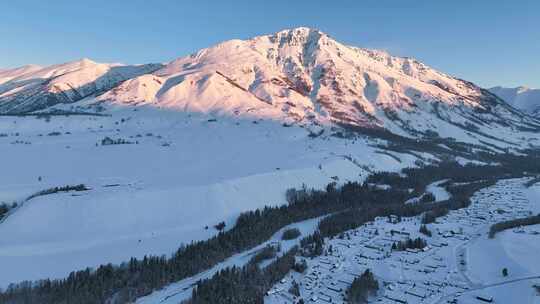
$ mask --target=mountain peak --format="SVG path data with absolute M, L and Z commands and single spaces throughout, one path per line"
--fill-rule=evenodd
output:
M 78 64 L 82 67 L 88 67 L 97 65 L 100 64 L 88 58 L 85 57 L 78 60 L 73 61 L 72 63 L 77 64 Z
M 519 93 L 525 92 L 528 91 L 532 89 L 526 86 L 520 86 L 516 88 L 518 93 Z
M 526 86 L 520 86 L 513 88 L 507 88 L 500 86 L 495 86 L 497 87 L 490 88 L 489 91 L 498 96 L 508 103 L 514 107 L 523 111 L 529 114 L 536 115 L 540 114 L 540 89 L 533 89 Z
M 305 27 L 296 27 L 298 28 L 286 29 L 282 30 L 270 35 L 267 35 L 253 38 L 256 40 L 261 37 L 269 37 L 270 41 L 274 42 L 279 42 L 279 46 L 281 47 L 285 45 L 298 45 L 306 43 L 310 43 L 318 41 L 322 37 L 327 35 L 317 29 L 313 28 Z
M 306 36 L 306 37 L 313 33 L 325 34 L 319 30 L 315 28 L 305 27 L 295 27 L 297 28 L 284 29 L 275 33 L 275 35 L 289 35 L 302 36 Z

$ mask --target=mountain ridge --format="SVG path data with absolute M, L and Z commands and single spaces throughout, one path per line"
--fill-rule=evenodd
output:
M 521 86 L 513 88 L 509 88 L 500 86 L 496 86 L 489 89 L 489 91 L 499 96 L 508 103 L 516 108 L 521 110 L 536 117 L 540 116 L 540 89 L 529 88 L 525 86 Z
M 69 104 L 85 99 L 87 104 L 121 106 L 150 106 L 182 111 L 265 118 L 312 126 L 331 126 L 340 125 L 384 129 L 399 135 L 417 138 L 436 136 L 457 138 L 478 136 L 496 138 L 502 133 L 509 138 L 515 130 L 540 130 L 538 121 L 513 108 L 494 94 L 470 82 L 446 75 L 410 57 L 394 57 L 386 52 L 344 45 L 317 29 L 301 27 L 243 40 L 233 39 L 176 59 L 162 65 L 120 66 L 95 63 L 89 60 L 78 61 L 75 65 L 84 66 L 79 72 L 67 69 L 60 65 L 38 71 L 33 75 L 54 76 L 46 79 L 55 85 L 40 86 L 36 92 L 20 86 L 8 87 L 13 80 L 0 84 L 0 113 L 6 114 L 45 109 L 56 104 Z M 113 73 L 113 78 L 100 82 L 99 76 L 112 69 L 127 69 L 127 73 Z M 69 77 L 57 74 L 59 69 L 67 72 Z
M 11 114 L 25 113 L 44 109 L 50 106 L 63 103 L 71 103 L 114 87 L 124 80 L 153 71 L 162 66 L 154 64 L 140 65 L 104 64 L 95 62 L 86 58 L 78 60 L 46 67 L 32 66 L 28 68 L 18 68 L 0 72 L 0 94 L 0 113 Z

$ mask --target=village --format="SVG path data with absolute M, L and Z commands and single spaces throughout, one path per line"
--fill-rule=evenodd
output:
M 368 269 L 373 272 L 379 284 L 379 289 L 375 296 L 369 298 L 368 303 L 394 304 L 417 303 L 505 303 L 497 300 L 496 295 L 489 292 L 488 285 L 472 280 L 468 273 L 470 267 L 467 246 L 474 240 L 485 235 L 492 224 L 506 220 L 529 216 L 531 212 L 531 204 L 521 191 L 523 180 L 500 180 L 496 185 L 479 191 L 473 196 L 472 203 L 468 208 L 451 211 L 446 215 L 425 226 L 432 237 L 420 232 L 422 226 L 421 217 L 403 218 L 392 216 L 379 218 L 354 230 L 348 231 L 341 236 L 325 242 L 325 254 L 312 259 L 307 259 L 308 269 L 302 274 L 292 272 L 268 292 L 264 303 L 347 303 L 346 291 L 355 279 Z M 422 248 L 397 249 L 395 244 L 418 238 L 425 240 L 427 244 Z M 540 243 L 540 238 L 534 229 L 515 229 L 509 233 L 530 233 Z M 300 295 L 295 297 L 289 291 L 292 284 L 299 285 Z

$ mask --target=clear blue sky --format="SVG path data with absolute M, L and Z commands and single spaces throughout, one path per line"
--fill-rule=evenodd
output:
M 214 1 L 197 0 L 157 1 L 148 0 L 66 1 L 3 1 L 0 5 L 0 68 L 13 67 L 31 63 L 46 65 L 87 57 L 96 61 L 133 63 L 164 62 L 232 38 L 246 38 L 298 26 L 315 27 L 343 42 L 357 46 L 384 49 L 395 55 L 414 57 L 447 73 L 487 86 L 500 85 L 509 86 L 526 85 L 540 88 L 540 1 L 500 0 L 396 0 L 392 1 L 328 0 Z

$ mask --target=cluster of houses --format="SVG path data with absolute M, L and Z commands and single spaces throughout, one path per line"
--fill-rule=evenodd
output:
M 298 303 L 300 298 L 306 303 L 347 303 L 346 291 L 355 279 L 368 268 L 375 274 L 380 287 L 376 297 L 370 299 L 370 303 L 393 304 L 420 303 L 470 303 L 460 301 L 462 295 L 469 295 L 468 299 L 476 303 L 496 302 L 493 296 L 473 290 L 460 271 L 467 267 L 464 252 L 454 250 L 478 235 L 476 231 L 481 227 L 489 227 L 492 223 L 519 217 L 527 213 L 528 201 L 518 195 L 507 195 L 506 184 L 503 182 L 488 191 L 481 190 L 474 196 L 472 205 L 467 208 L 451 211 L 428 226 L 433 235 L 429 238 L 418 231 L 421 225 L 420 217 L 411 218 L 381 217 L 356 229 L 346 232 L 342 237 L 326 240 L 326 254 L 308 261 L 308 269 L 305 274 L 291 273 L 288 282 L 281 283 L 274 287 L 272 294 L 264 300 L 268 303 Z M 409 248 L 399 251 L 392 248 L 393 243 L 419 237 L 424 238 L 428 244 L 423 248 Z M 299 282 L 301 297 L 292 297 L 287 291 L 291 281 Z

